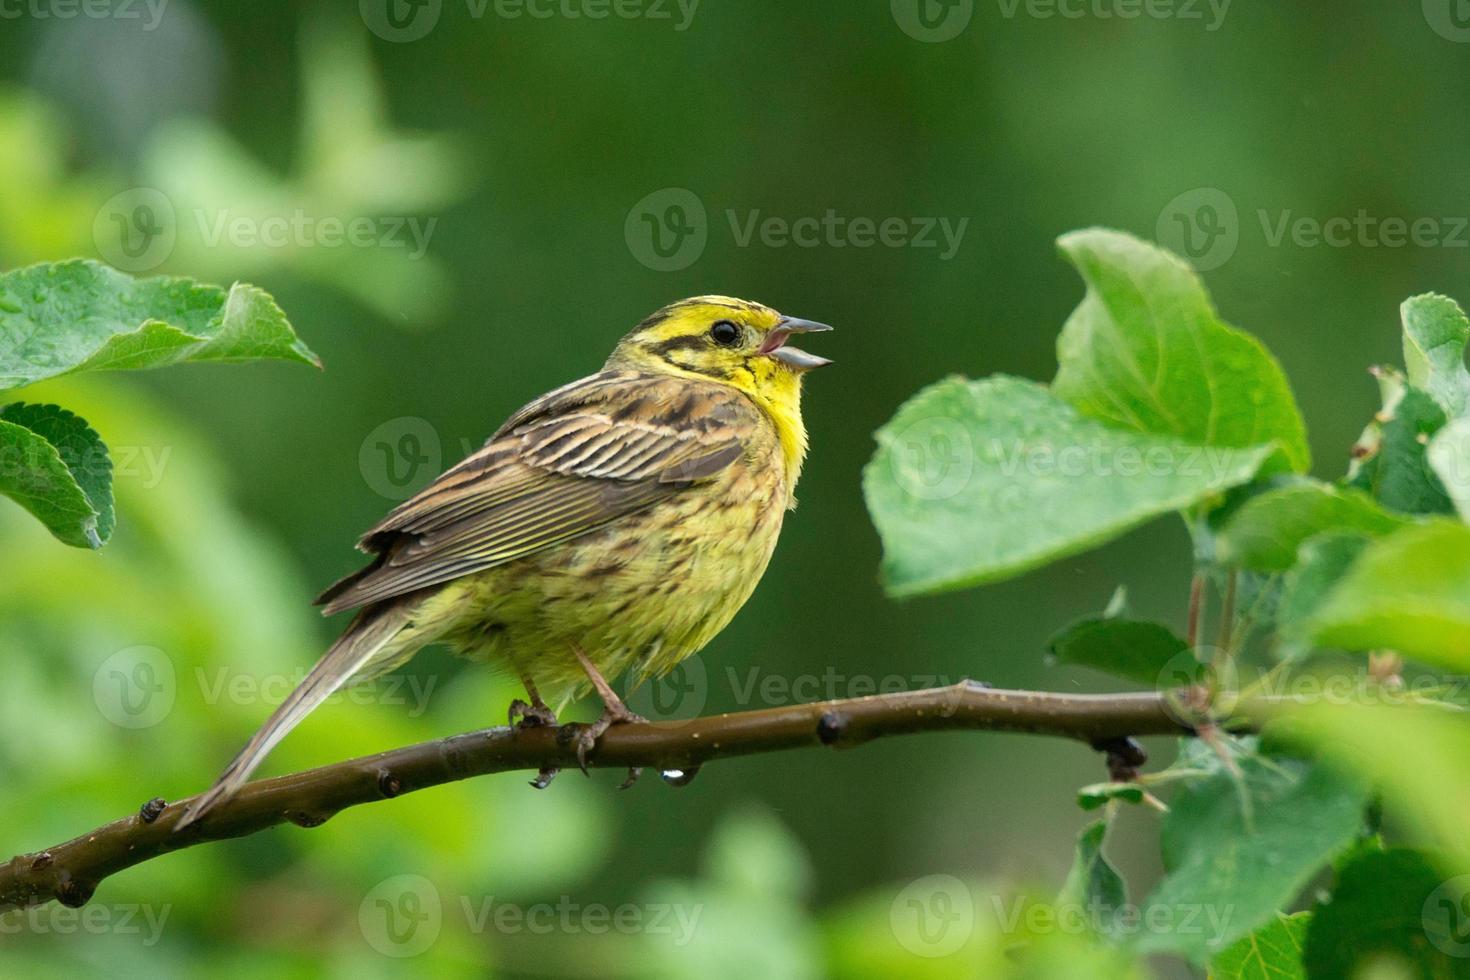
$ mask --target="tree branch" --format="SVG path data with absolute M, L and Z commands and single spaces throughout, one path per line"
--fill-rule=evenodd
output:
M 573 725 L 562 728 L 490 728 L 249 784 L 201 821 L 176 834 L 175 827 L 188 802 L 150 801 L 136 814 L 44 851 L 20 855 L 0 867 L 0 912 L 56 900 L 73 908 L 85 904 L 105 877 L 163 854 L 210 841 L 246 836 L 288 821 L 303 827 L 318 826 L 339 810 L 470 777 L 505 771 L 576 767 Z M 947 687 L 733 713 L 687 720 L 617 725 L 606 732 L 588 758 L 589 766 L 646 767 L 689 773 L 710 760 L 820 745 L 848 748 L 881 736 L 956 729 L 1007 731 L 1075 738 L 1109 754 L 1109 765 L 1143 761 L 1130 736 L 1194 733 L 1170 712 L 1164 696 L 1156 692 L 1107 695 L 1067 695 L 991 689 L 972 681 Z

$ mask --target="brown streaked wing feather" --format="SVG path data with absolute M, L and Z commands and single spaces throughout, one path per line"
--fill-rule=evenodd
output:
M 665 380 L 631 371 L 604 371 L 564 385 L 528 403 L 511 416 L 487 441 L 488 446 L 502 436 L 536 419 L 558 414 L 563 410 L 573 406 L 603 402 L 611 398 L 616 399 L 624 385 L 638 386 L 651 382 Z
M 395 510 L 364 536 L 359 546 L 378 555 L 376 563 L 334 585 L 319 598 L 327 614 L 388 599 L 495 566 L 580 536 L 677 493 L 692 483 L 712 477 L 741 457 L 748 437 L 760 423 L 759 410 L 737 391 L 718 385 L 622 372 L 607 372 L 559 389 L 522 409 L 486 445 Z

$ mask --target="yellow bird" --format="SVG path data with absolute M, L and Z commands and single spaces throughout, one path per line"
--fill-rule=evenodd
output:
M 425 645 L 441 641 L 461 655 L 509 670 L 522 680 L 530 702 L 512 702 L 511 723 L 555 725 L 555 711 L 594 688 L 606 708 L 597 722 L 578 731 L 579 759 L 611 723 L 636 720 L 607 682 L 629 671 L 632 685 L 663 674 L 705 646 L 746 602 L 768 565 L 808 447 L 800 409 L 802 375 L 830 362 L 789 345 L 791 335 L 832 329 L 824 324 L 786 317 L 761 304 L 720 296 L 701 296 L 674 303 L 647 317 L 620 341 L 600 372 L 557 389 L 521 408 L 475 453 L 447 471 L 363 535 L 358 547 L 375 556 L 371 565 L 331 586 L 318 600 L 326 614 L 359 609 L 348 628 L 180 822 L 182 828 L 237 791 L 269 751 L 299 722 L 348 680 L 368 680 L 403 664 Z

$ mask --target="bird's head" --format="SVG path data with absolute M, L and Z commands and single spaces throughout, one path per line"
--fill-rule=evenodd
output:
M 608 361 L 607 367 L 676 375 L 728 384 L 741 390 L 771 410 L 795 410 L 799 402 L 800 378 L 805 372 L 831 362 L 792 346 L 787 341 L 796 334 L 831 330 L 828 325 L 785 316 L 761 304 L 723 296 L 712 295 L 690 298 L 672 304 L 650 315 L 622 339 Z

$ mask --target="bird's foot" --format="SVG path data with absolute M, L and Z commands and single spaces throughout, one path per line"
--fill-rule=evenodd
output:
M 613 725 L 632 723 L 645 723 L 647 719 L 627 709 L 624 705 L 619 701 L 606 707 L 602 715 L 591 724 L 579 724 L 564 726 L 574 730 L 571 736 L 572 741 L 575 746 L 578 763 L 584 775 L 590 775 L 587 764 L 587 755 L 596 745 L 601 736 Z M 628 777 L 624 784 L 624 788 L 632 784 L 637 777 L 635 770 L 630 768 Z
M 591 750 L 604 732 L 614 724 L 645 722 L 648 720 L 631 711 L 580 647 L 573 645 L 573 652 L 604 705 L 604 712 L 598 720 L 589 726 L 579 726 L 575 737 L 578 763 L 585 776 L 589 774 L 586 761 L 587 752 Z M 626 778 L 619 788 L 625 789 L 633 785 L 641 773 L 641 768 L 630 767 Z
M 508 712 L 508 722 L 511 727 L 521 729 L 542 728 L 557 728 L 559 723 L 554 712 L 537 698 L 534 704 L 518 699 L 511 701 Z M 537 789 L 546 789 L 559 772 L 559 767 L 547 766 L 540 769 L 535 778 L 528 784 Z
M 555 714 L 545 703 L 528 703 L 520 699 L 515 699 L 510 704 L 508 712 L 508 722 L 511 727 L 527 728 L 544 727 L 557 727 L 559 723 Z

